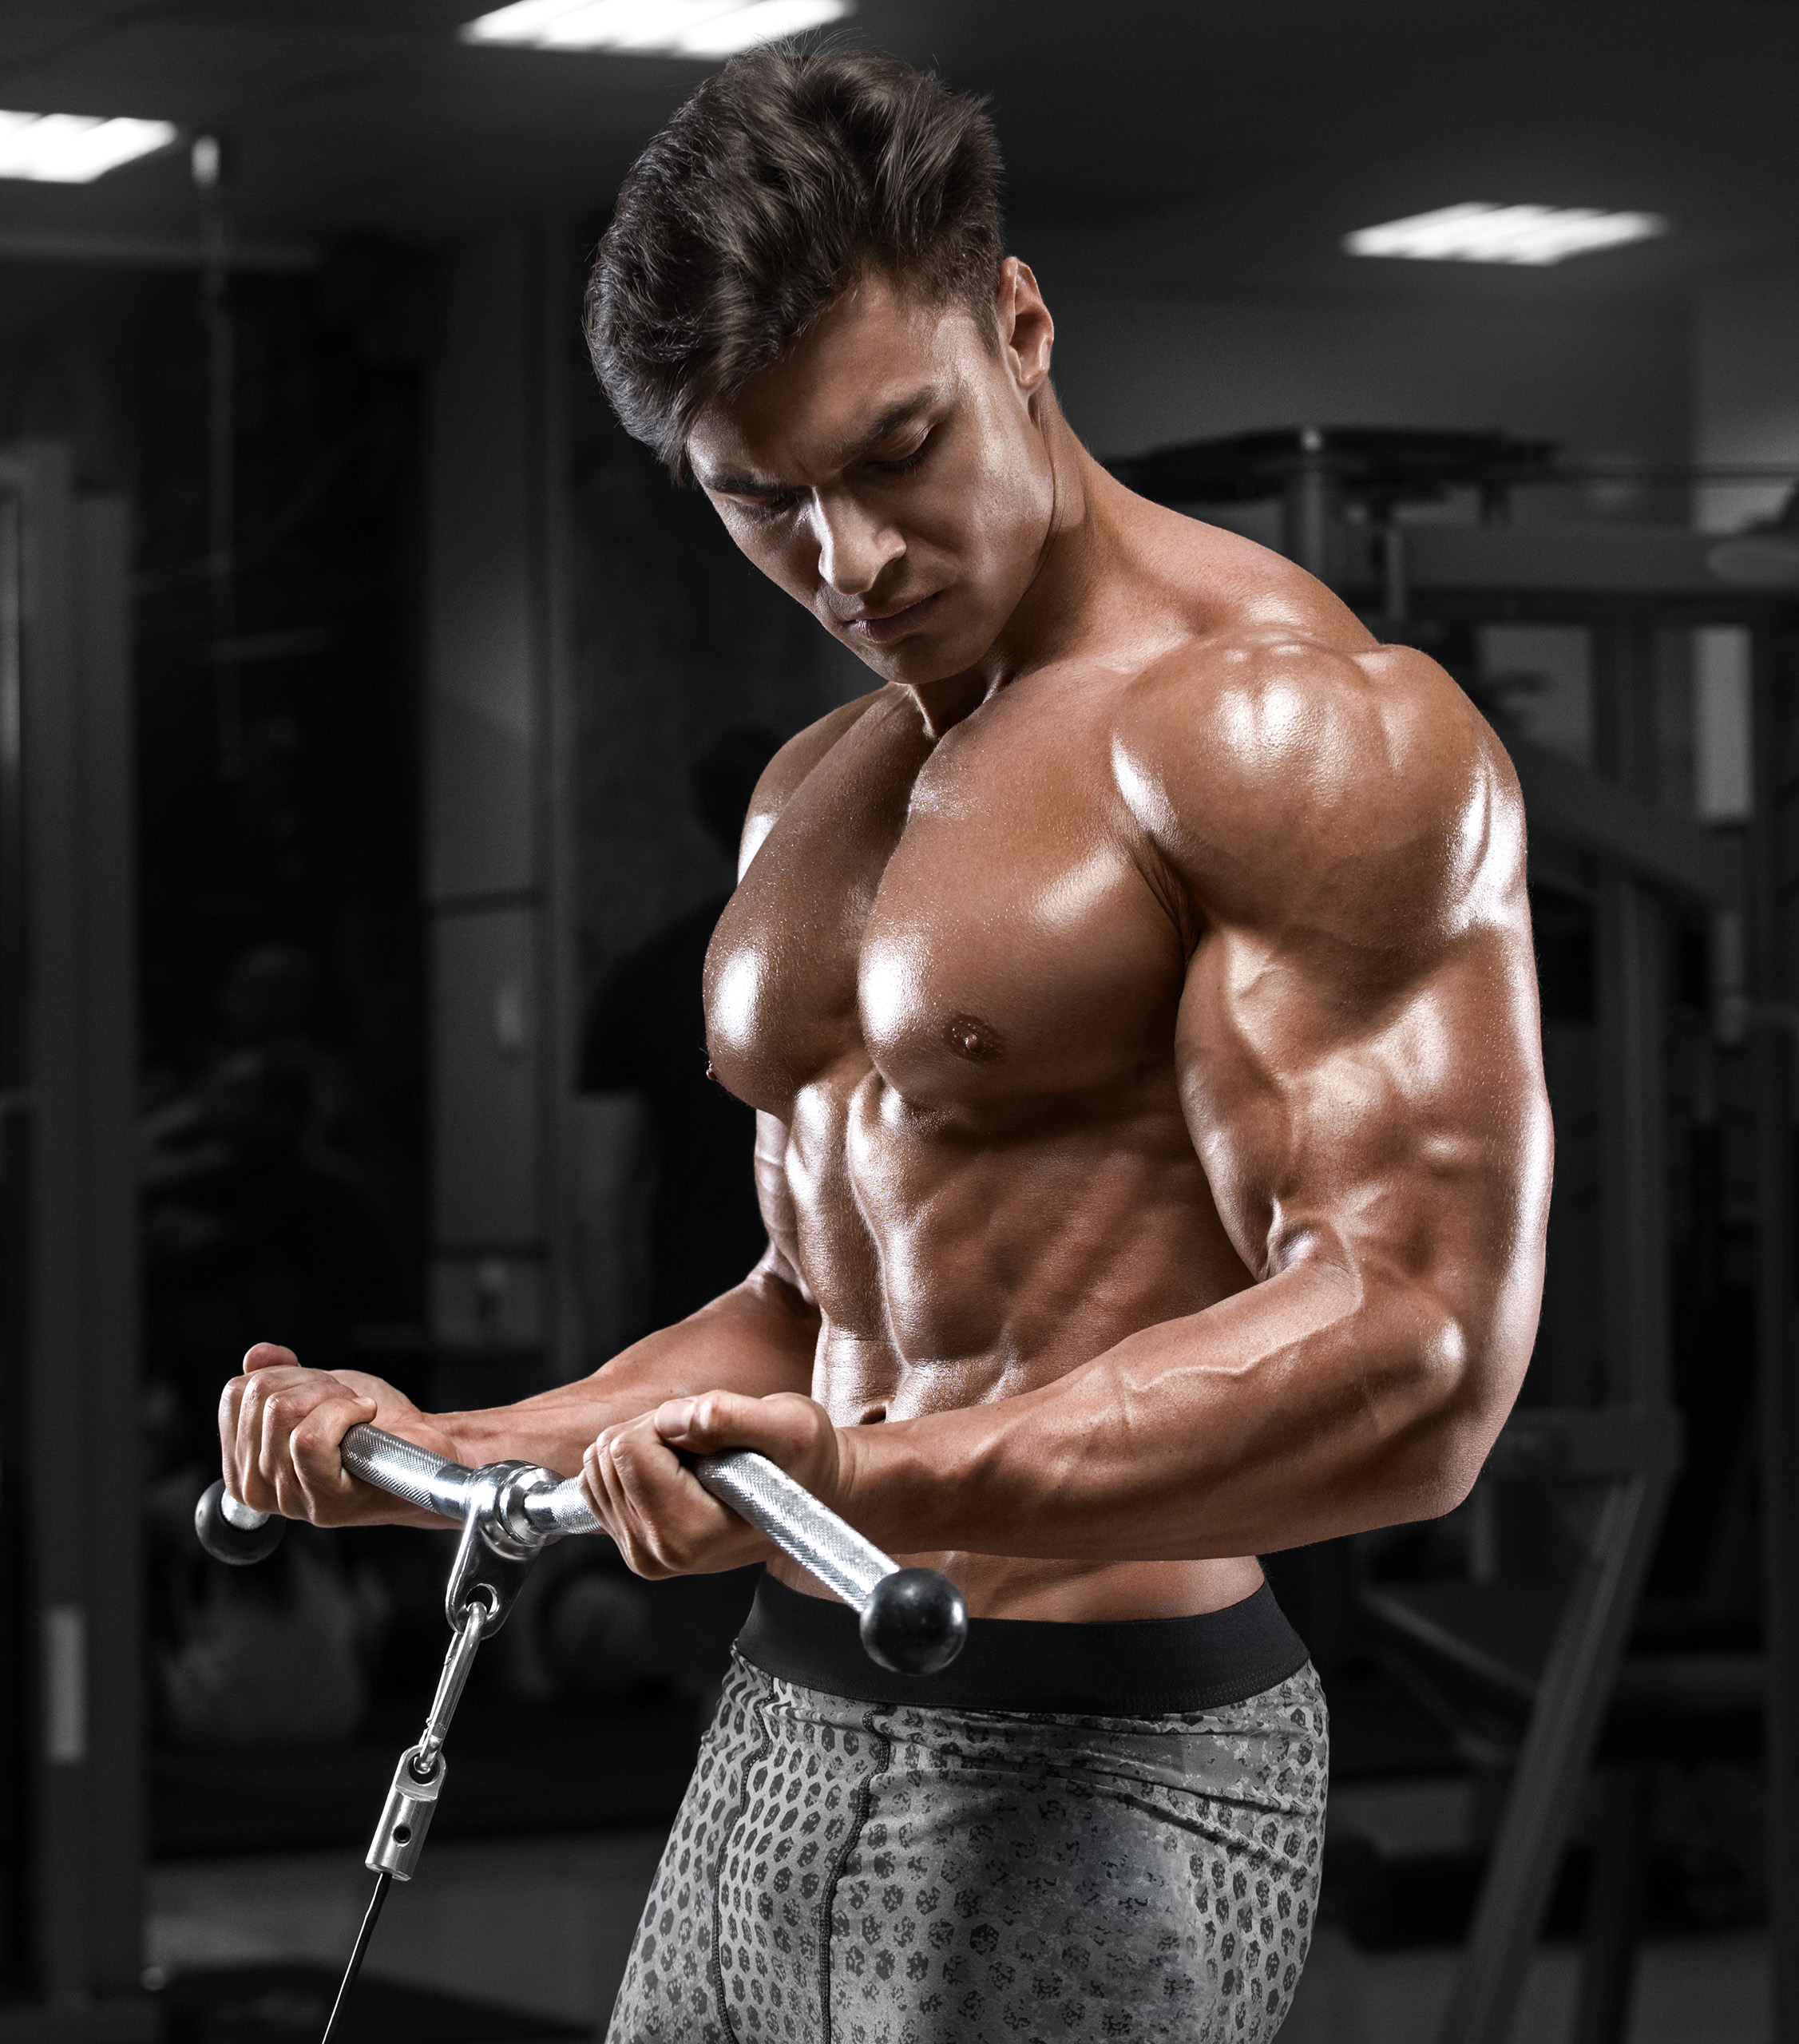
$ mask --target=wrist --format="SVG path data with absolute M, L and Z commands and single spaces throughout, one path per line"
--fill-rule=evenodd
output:
M 937 1551 L 958 1544 L 940 1524 L 945 1487 L 932 1480 L 932 1470 L 917 1435 L 927 1422 L 913 1420 L 839 1428 L 841 1515 L 888 1554 L 907 1555 Z
M 519 1459 L 515 1452 L 509 1453 L 499 1435 L 499 1414 L 477 1411 L 430 1412 L 421 1411 L 418 1416 L 424 1428 L 430 1429 L 449 1442 L 454 1460 L 466 1468 L 477 1468 L 495 1461 Z

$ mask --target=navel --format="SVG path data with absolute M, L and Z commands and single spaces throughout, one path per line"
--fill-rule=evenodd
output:
M 995 1061 L 1004 1055 L 1005 1044 L 998 1030 L 980 1017 L 960 1012 L 952 1016 L 945 1027 L 945 1041 L 956 1054 L 973 1063 L 983 1064 Z

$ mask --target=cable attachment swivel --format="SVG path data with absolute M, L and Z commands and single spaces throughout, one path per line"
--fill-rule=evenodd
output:
M 371 1871 L 408 1882 L 415 1872 L 448 1770 L 443 1749 L 451 1721 L 481 1642 L 490 1628 L 487 1598 L 477 1591 L 466 1605 L 448 1651 L 421 1740 L 401 1755 L 364 1863 Z
M 526 1464 L 502 1463 L 475 1472 L 469 1481 L 462 1530 L 446 1590 L 445 1611 L 453 1634 L 421 1740 L 400 1757 L 365 1863 L 372 1872 L 410 1881 L 417 1867 L 448 1769 L 443 1748 L 480 1644 L 503 1625 L 539 1551 L 557 1537 L 531 1528 L 523 1519 L 523 1499 L 556 1480 Z

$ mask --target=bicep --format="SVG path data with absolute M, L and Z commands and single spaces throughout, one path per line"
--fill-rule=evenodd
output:
M 1381 959 L 1215 929 L 1195 951 L 1182 1003 L 1177 1048 L 1184 1111 L 1225 1225 L 1250 1270 L 1265 1278 L 1307 1256 L 1338 1264 L 1365 1285 L 1426 1286 L 1456 1320 L 1484 1319 L 1520 1274 L 1539 1273 L 1550 1151 L 1528 930 L 1504 922 L 1465 931 L 1432 956 Z
M 1329 1258 L 1365 1281 L 1383 1270 L 1476 1297 L 1537 1266 L 1547 1194 L 1548 1136 L 1527 897 L 1523 805 L 1504 751 L 1449 679 L 1420 656 L 1392 652 L 1353 660 L 1297 647 L 1250 648 L 1231 675 L 1206 689 L 1164 690 L 1134 754 L 1143 825 L 1187 905 L 1196 930 L 1179 1012 L 1177 1051 L 1184 1111 L 1222 1218 L 1247 1267 L 1266 1278 L 1305 1254 Z

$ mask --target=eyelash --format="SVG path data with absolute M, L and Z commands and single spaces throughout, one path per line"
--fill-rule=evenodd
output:
M 905 457 L 873 465 L 884 475 L 902 476 L 911 473 L 921 465 L 934 443 L 935 434 L 928 434 L 917 449 Z
M 902 477 L 912 473 L 922 464 L 935 442 L 935 432 L 929 434 L 912 454 L 898 459 L 869 465 L 884 477 Z M 795 496 L 759 501 L 753 500 L 740 500 L 740 509 L 755 522 L 771 522 L 788 514 L 799 501 Z

